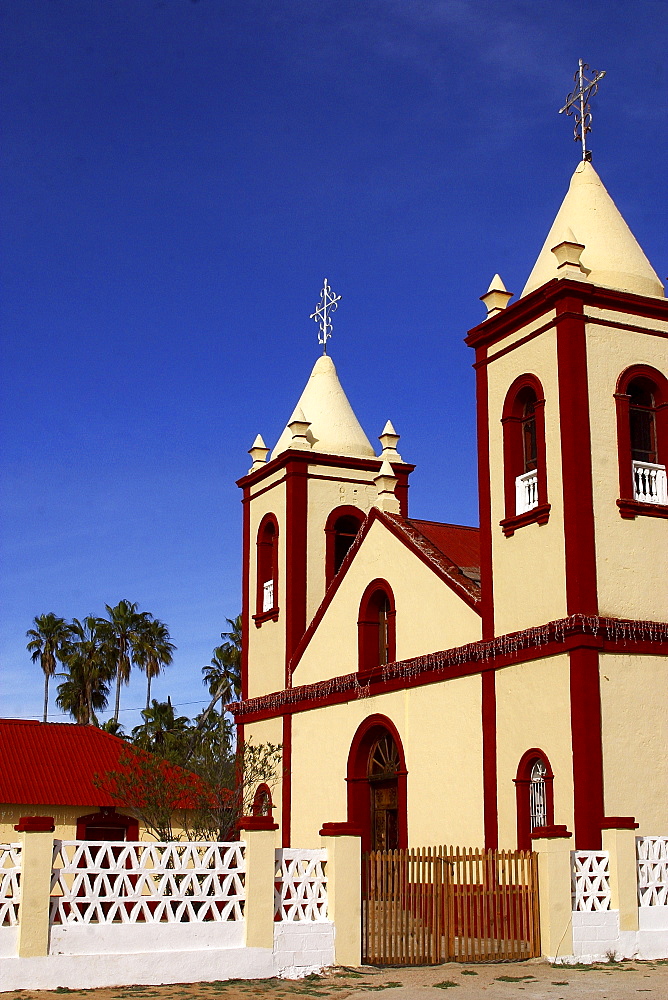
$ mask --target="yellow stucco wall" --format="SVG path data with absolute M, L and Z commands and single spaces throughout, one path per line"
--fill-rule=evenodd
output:
M 529 749 L 540 748 L 548 757 L 554 773 L 554 819 L 556 824 L 565 824 L 571 831 L 573 822 L 571 725 L 570 720 L 570 672 L 568 654 L 510 666 L 496 672 L 497 737 L 497 779 L 499 834 L 499 845 L 503 848 L 517 847 L 517 813 L 514 780 L 521 757 Z
M 377 490 L 372 478 L 375 473 L 362 470 L 335 469 L 325 466 L 309 466 L 310 476 L 327 478 L 309 478 L 308 485 L 307 583 L 307 620 L 311 620 L 323 598 L 325 590 L 325 526 L 330 513 L 338 507 L 346 505 L 358 508 L 364 515 L 368 514 L 377 497 Z M 356 480 L 366 478 L 364 484 L 348 478 L 354 476 Z
M 599 614 L 619 617 L 658 620 L 668 620 L 668 587 L 657 585 L 657 571 L 663 579 L 668 569 L 668 524 L 665 519 L 643 516 L 630 520 L 621 517 L 615 501 L 619 498 L 619 475 L 615 400 L 613 396 L 619 375 L 631 365 L 644 364 L 654 367 L 668 376 L 666 341 L 646 334 L 614 329 L 590 323 L 587 328 L 587 349 L 592 449 L 592 465 L 599 601 Z M 633 317 L 634 324 L 641 325 L 643 321 Z
M 503 634 L 562 617 L 566 608 L 564 564 L 563 514 L 556 343 L 555 330 L 551 329 L 491 363 L 488 369 L 489 431 L 495 626 L 496 634 Z M 501 417 L 507 392 L 516 378 L 525 373 L 531 373 L 541 381 L 545 395 L 545 420 L 548 500 L 551 505 L 549 522 L 544 525 L 530 524 L 519 529 L 509 539 L 504 536 L 499 523 L 505 516 L 503 448 Z
M 477 676 L 356 701 L 295 715 L 293 719 L 292 816 L 292 843 L 302 846 L 319 846 L 318 832 L 324 822 L 338 822 L 347 820 L 347 791 L 345 778 L 350 747 L 358 727 L 369 715 L 380 714 L 387 716 L 396 726 L 402 742 L 406 761 L 409 827 L 409 844 L 416 846 L 441 843 L 481 845 L 483 840 L 482 781 L 481 682 Z
M 13 829 L 22 816 L 53 816 L 55 826 L 54 839 L 76 839 L 76 821 L 80 817 L 100 812 L 98 805 L 72 807 L 41 805 L 28 805 L 2 804 L 0 808 L 0 843 L 18 842 L 22 836 Z M 143 827 L 139 823 L 139 840 L 155 840 Z M 129 815 L 120 806 L 116 811 L 120 814 Z
M 668 835 L 668 661 L 661 657 L 609 654 L 602 656 L 600 662 L 604 773 L 604 796 L 606 816 L 634 816 L 639 825 L 638 836 Z
M 283 721 L 281 717 L 252 723 L 245 726 L 244 731 L 244 739 L 251 739 L 255 745 L 270 743 L 274 745 L 283 745 Z M 283 767 L 281 766 L 274 782 L 269 782 L 274 806 L 273 815 L 276 822 L 281 824 L 282 810 L 281 798 L 282 794 L 282 787 Z
M 250 499 L 249 607 L 250 613 L 248 644 L 249 660 L 248 695 L 252 697 L 283 688 L 285 667 L 285 588 L 286 580 L 285 483 L 281 481 L 283 469 L 258 484 L 254 492 L 258 492 L 271 483 L 271 488 Z M 258 529 L 263 517 L 269 513 L 275 514 L 279 527 L 278 594 L 279 618 L 275 621 L 265 621 L 258 629 L 252 619 L 252 615 L 256 613 L 257 559 L 257 549 L 256 545 Z
M 480 617 L 379 521 L 372 525 L 316 631 L 294 674 L 294 685 L 305 684 L 358 670 L 358 648 L 357 625 L 360 603 L 366 587 L 376 578 L 386 579 L 393 589 L 396 608 L 396 659 L 403 659 L 477 640 L 481 635 Z

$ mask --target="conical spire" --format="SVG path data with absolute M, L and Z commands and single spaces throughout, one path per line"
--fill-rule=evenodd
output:
M 582 161 L 575 170 L 569 188 L 522 293 L 527 294 L 563 272 L 558 270 L 558 261 L 553 252 L 554 247 L 564 242 L 564 234 L 575 234 L 578 243 L 584 246 L 581 257 L 582 272 L 591 283 L 644 295 L 664 296 L 663 285 L 642 250 L 590 162 Z
M 375 457 L 375 452 L 358 421 L 341 385 L 332 359 L 324 354 L 317 361 L 295 410 L 300 410 L 304 420 L 309 424 L 306 434 L 306 438 L 315 452 L 362 458 Z M 293 432 L 288 424 L 282 433 L 272 453 L 272 459 L 292 447 Z

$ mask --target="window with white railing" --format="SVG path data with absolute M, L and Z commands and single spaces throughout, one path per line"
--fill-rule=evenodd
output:
M 656 516 L 668 516 L 666 511 L 657 508 L 668 508 L 668 483 L 666 469 L 668 462 L 668 379 L 657 370 L 644 365 L 637 365 L 626 370 L 619 378 L 616 392 L 620 495 L 618 506 L 623 517 L 632 518 L 640 514 L 652 514 Z
M 547 501 L 547 485 L 545 431 L 545 400 L 540 380 L 527 372 L 512 383 L 505 400 L 502 417 L 503 435 L 504 485 L 505 516 L 501 524 L 505 535 L 510 536 L 520 527 L 532 522 L 543 524 L 548 520 L 550 507 Z
M 668 480 L 665 466 L 652 463 L 634 460 L 632 463 L 633 471 L 634 499 L 639 502 L 661 504 L 668 504 Z

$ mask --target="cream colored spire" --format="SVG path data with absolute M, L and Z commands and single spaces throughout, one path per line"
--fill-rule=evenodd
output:
M 664 290 L 661 282 L 590 162 L 582 161 L 575 170 L 569 188 L 522 293 L 525 295 L 552 279 L 565 273 L 557 268 L 559 263 L 552 250 L 564 242 L 564 236 L 569 230 L 577 235 L 577 243 L 583 245 L 580 263 L 591 283 L 639 294 L 664 297 Z
M 314 452 L 362 458 L 375 457 L 375 452 L 358 421 L 342 388 L 332 359 L 324 354 L 316 361 L 310 377 L 295 409 L 301 411 L 300 415 L 309 425 L 305 435 Z M 293 432 L 288 424 L 282 433 L 272 453 L 272 459 L 285 451 L 293 448 Z

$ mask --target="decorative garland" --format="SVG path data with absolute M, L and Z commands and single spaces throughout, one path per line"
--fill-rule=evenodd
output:
M 552 642 L 563 643 L 568 636 L 584 634 L 601 637 L 611 642 L 645 641 L 650 642 L 668 642 L 668 623 L 648 621 L 635 621 L 577 614 L 515 633 L 507 634 L 491 640 L 481 640 L 450 649 L 384 665 L 381 670 L 374 673 L 373 680 L 386 682 L 398 679 L 411 682 L 425 673 L 440 674 L 466 663 L 489 663 L 500 657 L 516 654 L 522 650 L 539 648 Z M 313 683 L 289 688 L 225 706 L 239 719 L 252 714 L 267 711 L 275 712 L 287 706 L 349 692 L 355 700 L 371 696 L 370 679 L 361 684 L 357 672 Z

